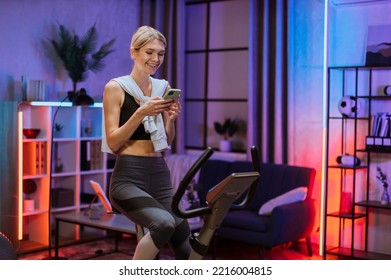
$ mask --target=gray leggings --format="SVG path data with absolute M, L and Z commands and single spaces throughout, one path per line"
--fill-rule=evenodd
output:
M 147 157 L 127 155 L 118 155 L 111 179 L 109 195 L 111 202 L 116 209 L 134 222 L 148 229 L 150 233 L 155 246 L 160 249 L 168 243 L 174 252 L 176 259 L 187 259 L 191 250 L 189 243 L 190 231 L 188 221 L 177 217 L 172 213 L 171 206 L 173 191 L 170 178 L 170 172 L 163 157 Z

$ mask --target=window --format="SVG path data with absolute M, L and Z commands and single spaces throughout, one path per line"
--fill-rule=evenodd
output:
M 237 119 L 240 124 L 240 129 L 232 138 L 234 152 L 245 152 L 247 144 L 246 130 L 248 106 L 247 102 L 248 90 L 248 40 L 249 6 L 248 1 L 238 0 L 228 0 L 226 1 L 188 1 L 186 5 L 186 28 L 185 65 L 185 97 L 184 104 L 186 108 L 185 123 L 185 149 L 204 149 L 208 146 L 218 149 L 222 136 L 217 134 L 214 129 L 214 121 L 223 122 L 226 118 Z

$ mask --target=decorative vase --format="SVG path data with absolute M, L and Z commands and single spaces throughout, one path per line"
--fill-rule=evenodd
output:
M 228 140 L 221 140 L 219 146 L 220 151 L 223 152 L 230 152 L 231 150 L 231 142 Z
M 77 92 L 73 91 L 68 91 L 67 94 L 69 101 L 72 102 L 74 98 L 77 94 Z
M 23 202 L 23 210 L 26 212 L 34 211 L 35 209 L 35 201 L 31 199 L 25 199 Z
M 388 189 L 387 187 L 383 187 L 383 192 L 381 196 L 381 204 L 384 205 L 388 205 L 390 201 L 390 198 L 388 193 Z
M 61 158 L 56 158 L 55 161 L 55 165 L 54 169 L 56 173 L 61 173 L 63 170 L 63 166 Z
M 83 120 L 82 123 L 82 137 L 87 137 L 91 136 L 92 132 L 92 123 L 90 119 L 86 119 L 88 120 Z
M 63 134 L 61 130 L 55 130 L 54 135 L 55 138 L 62 138 L 63 136 Z
M 343 192 L 341 193 L 340 204 L 340 213 L 343 214 L 348 214 L 346 215 L 352 214 L 352 193 L 350 192 Z

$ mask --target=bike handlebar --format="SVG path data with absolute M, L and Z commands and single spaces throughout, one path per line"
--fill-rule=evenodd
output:
M 185 175 L 173 197 L 172 205 L 172 209 L 175 215 L 179 217 L 186 218 L 191 218 L 206 215 L 211 213 L 211 209 L 207 207 L 202 207 L 197 209 L 193 209 L 184 211 L 180 209 L 179 205 L 182 198 L 187 188 L 202 165 L 214 152 L 212 148 L 208 147 L 204 152 L 197 160 Z
M 186 190 L 190 183 L 205 161 L 208 160 L 213 153 L 215 151 L 209 146 L 188 171 L 179 185 L 177 190 L 173 197 L 172 206 L 173 213 L 179 217 L 184 218 L 190 218 L 202 216 L 207 215 L 212 213 L 212 209 L 208 207 L 202 207 L 195 209 L 186 210 L 184 211 L 180 209 L 179 205 L 182 198 Z M 258 180 L 256 180 L 251 186 L 244 199 L 240 204 L 235 204 L 231 206 L 230 210 L 239 210 L 245 208 L 249 203 L 254 195 L 257 186 Z M 251 149 L 251 154 L 254 171 L 260 172 L 259 162 L 258 151 L 254 145 Z

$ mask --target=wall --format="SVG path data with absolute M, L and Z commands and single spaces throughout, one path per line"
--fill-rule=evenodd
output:
M 290 71 L 289 88 L 289 107 L 288 105 L 290 123 L 289 130 L 289 163 L 297 165 L 313 167 L 316 171 L 315 185 L 312 197 L 318 200 L 320 207 L 321 196 L 322 162 L 322 124 L 323 90 L 322 86 L 323 80 L 323 47 L 324 1 L 319 0 L 317 1 L 295 0 L 290 2 L 290 30 L 291 34 L 289 50 Z M 317 244 L 319 236 L 316 233 L 311 240 Z
M 54 37 L 54 28 L 57 23 L 63 24 L 70 29 L 74 30 L 77 34 L 82 35 L 95 23 L 98 34 L 98 46 L 114 37 L 118 38 L 112 48 L 116 50 L 105 59 L 106 67 L 96 74 L 91 72 L 85 82 L 80 83 L 78 87 L 85 87 L 88 93 L 97 101 L 101 101 L 104 85 L 110 78 L 129 73 L 131 68 L 131 61 L 129 55 L 129 47 L 131 35 L 138 25 L 139 19 L 139 0 L 85 0 L 81 1 L 75 0 L 37 0 L 33 1 L 25 0 L 1 0 L 0 5 L 0 34 L 2 42 L 0 46 L 0 101 L 6 101 L 10 100 L 17 101 L 21 100 L 20 80 L 22 75 L 27 75 L 31 80 L 35 79 L 46 80 L 47 84 L 47 100 L 59 100 L 64 98 L 67 91 L 72 90 L 72 84 L 63 69 L 58 70 L 45 52 L 45 40 Z

